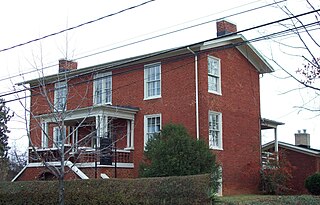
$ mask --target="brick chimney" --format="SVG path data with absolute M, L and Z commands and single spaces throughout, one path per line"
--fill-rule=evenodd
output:
M 216 22 L 217 32 L 217 37 L 220 37 L 225 35 L 228 34 L 232 33 L 237 32 L 237 27 L 236 25 L 225 20 L 220 20 Z
M 72 61 L 64 59 L 60 59 L 59 62 L 59 73 L 69 71 L 78 69 L 77 68 L 77 62 Z
M 295 134 L 295 145 L 298 146 L 308 148 L 310 148 L 310 134 L 307 133 L 306 128 L 305 130 L 304 128 L 302 133 L 299 129 L 298 131 L 299 132 Z

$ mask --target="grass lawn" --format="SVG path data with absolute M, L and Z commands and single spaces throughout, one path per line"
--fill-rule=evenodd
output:
M 286 196 L 262 195 L 240 195 L 238 196 L 228 196 L 219 198 L 221 202 L 217 204 L 226 205 L 320 205 L 320 197 L 309 195 Z

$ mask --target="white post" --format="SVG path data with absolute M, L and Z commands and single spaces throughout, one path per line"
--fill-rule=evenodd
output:
M 131 141 L 131 148 L 134 148 L 134 119 L 132 119 L 131 122 L 130 131 L 131 129 L 131 135 L 130 133 Z
M 278 141 L 277 132 L 277 128 L 274 128 L 275 142 L 275 146 L 274 144 L 275 148 L 275 151 L 277 159 L 277 163 L 279 159 L 278 150 L 279 152 L 278 147 Z

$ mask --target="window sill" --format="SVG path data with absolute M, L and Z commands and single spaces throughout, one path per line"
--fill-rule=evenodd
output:
M 217 95 L 222 96 L 222 93 L 221 92 L 211 91 L 209 90 L 208 92 L 212 94 L 213 94 Z
M 208 149 L 214 150 L 223 151 L 223 148 L 219 147 L 211 147 Z
M 161 96 L 153 96 L 151 97 L 145 97 L 144 100 L 148 100 L 157 99 L 161 98 Z
M 112 105 L 112 102 L 107 102 L 109 103 L 101 103 L 97 104 L 99 103 L 94 103 L 93 106 L 97 106 L 106 105 Z
M 129 151 L 134 151 L 134 147 L 126 147 L 128 148 L 124 148 L 124 150 Z

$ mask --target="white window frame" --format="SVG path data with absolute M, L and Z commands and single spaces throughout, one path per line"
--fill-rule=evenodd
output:
M 48 137 L 48 135 L 49 127 L 47 122 L 42 122 L 41 126 L 42 132 L 41 143 L 41 147 L 44 148 L 48 148 L 49 135 Z
M 107 104 L 111 105 L 112 103 L 112 72 L 107 72 L 105 73 L 99 73 L 94 76 L 93 96 L 93 101 L 95 105 L 103 104 Z M 101 91 L 99 95 L 101 95 L 101 103 L 98 99 L 97 90 L 101 85 Z M 110 88 L 107 87 L 107 82 L 109 81 Z M 109 93 L 108 95 L 106 94 Z
M 69 142 L 71 145 L 70 140 L 71 137 L 72 139 L 72 150 L 73 152 L 77 151 L 78 147 L 78 128 L 80 127 L 74 126 L 70 126 L 69 129 Z
M 159 62 L 151 64 L 149 64 L 144 66 L 144 100 L 159 98 L 161 98 L 161 63 Z M 154 85 L 156 83 L 159 82 L 159 93 L 156 93 L 152 95 L 148 93 L 149 89 L 149 85 Z M 149 79 L 149 73 L 152 69 L 156 68 L 157 66 L 159 69 L 158 79 L 157 77 L 155 77 L 155 79 Z M 158 75 L 154 75 L 156 76 Z
M 68 108 L 67 107 L 66 103 L 67 104 L 68 86 L 67 81 L 63 81 L 55 83 L 54 101 L 54 105 L 55 111 L 64 111 Z
M 53 147 L 60 147 L 62 144 L 64 140 L 61 136 L 61 139 L 60 140 L 58 139 L 60 134 L 61 134 L 60 127 L 63 131 L 63 133 L 66 138 L 66 126 L 61 126 L 63 127 L 55 126 L 57 127 L 53 127 Z M 62 140 L 61 141 L 61 142 L 58 141 Z
M 213 111 L 209 111 L 208 120 L 208 134 L 209 148 L 212 149 L 222 150 L 223 149 L 222 128 L 222 113 Z M 218 123 L 214 128 L 211 121 L 212 117 L 217 117 L 218 121 Z M 214 138 L 211 133 L 214 132 L 217 134 L 217 142 L 214 142 Z
M 162 118 L 161 114 L 154 114 L 150 115 L 145 115 L 144 118 L 144 149 L 146 145 L 146 144 L 150 137 L 149 135 L 152 134 L 159 133 L 161 131 L 162 127 Z M 159 120 L 159 130 L 151 133 L 151 132 L 148 131 L 148 119 L 152 119 L 150 118 L 159 118 L 160 122 Z
M 208 92 L 211 93 L 220 95 L 222 94 L 221 87 L 221 66 L 220 59 L 212 56 L 208 56 L 207 62 L 208 70 Z M 212 61 L 212 63 L 216 63 L 217 65 L 217 72 L 215 73 L 211 72 L 212 69 L 210 69 L 210 61 Z M 210 84 L 210 80 L 211 78 L 216 79 L 216 89 L 212 89 L 212 86 Z

